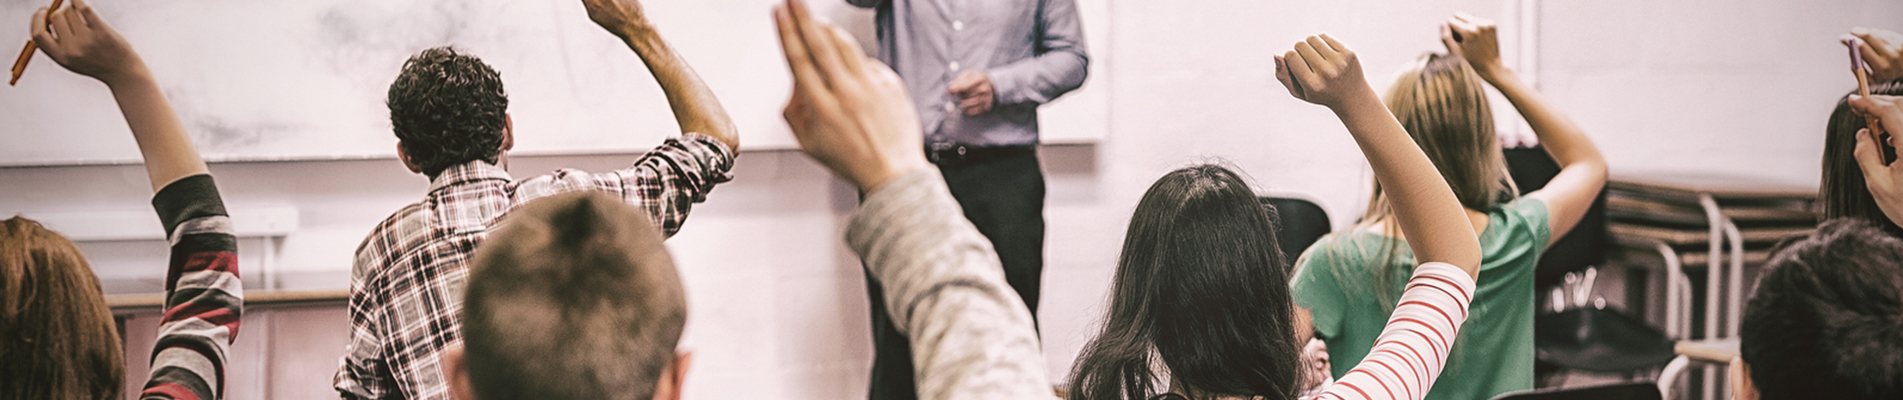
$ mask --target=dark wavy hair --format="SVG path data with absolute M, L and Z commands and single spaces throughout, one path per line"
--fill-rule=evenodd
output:
M 449 46 L 423 50 L 406 61 L 401 73 L 390 87 L 386 100 L 394 130 L 410 160 L 432 177 L 449 167 L 477 160 L 496 163 L 502 151 L 508 100 L 498 73 L 476 57 L 462 54 Z
M 1822 162 L 1822 176 L 1819 188 L 1820 219 L 1855 218 L 1874 224 L 1892 235 L 1903 236 L 1903 228 L 1890 221 L 1880 209 L 1867 188 L 1861 168 L 1854 155 L 1857 132 L 1867 126 L 1866 119 L 1850 108 L 1847 94 L 1837 102 L 1826 126 L 1826 140 Z M 1871 86 L 1871 93 L 1885 95 L 1903 95 L 1903 79 Z M 1891 132 L 1895 135 L 1903 133 Z
M 1103 330 L 1084 348 L 1070 378 L 1070 398 L 1098 400 L 1186 397 L 1161 393 L 1169 389 L 1156 387 L 1160 373 L 1152 369 L 1161 361 L 1171 382 L 1191 398 L 1221 395 L 1240 395 L 1272 400 L 1295 398 L 1304 377 L 1287 274 L 1269 209 L 1258 201 L 1252 190 L 1236 173 L 1217 165 L 1200 165 L 1172 171 L 1158 180 L 1141 199 L 1132 218 L 1113 285 L 1113 294 Z
M 1767 264 L 1741 320 L 1741 356 L 1749 367 L 1750 379 L 1763 399 L 1903 399 L 1903 240 L 1887 235 L 1862 218 L 1844 218 L 1825 222 L 1814 235 L 1783 248 Z

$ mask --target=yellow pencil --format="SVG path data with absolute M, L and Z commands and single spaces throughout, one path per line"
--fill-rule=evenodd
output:
M 10 86 L 14 86 L 23 74 L 27 65 L 37 48 L 37 43 L 29 39 L 17 60 L 12 68 L 12 74 L 9 83 Z M 54 0 L 48 10 L 57 10 L 63 4 L 63 0 Z

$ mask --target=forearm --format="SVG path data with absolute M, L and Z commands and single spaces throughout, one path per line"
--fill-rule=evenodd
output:
M 847 233 L 848 244 L 864 260 L 872 276 L 884 286 L 887 308 L 898 328 L 911 339 L 920 399 L 1034 398 L 1051 393 L 1030 312 L 1006 283 L 990 243 L 970 225 L 935 171 L 910 172 L 868 192 L 861 208 L 853 214 Z
M 1087 77 L 1088 58 L 1080 49 L 1068 49 L 1061 51 L 1052 51 L 1013 63 L 993 68 L 986 73 L 994 83 L 998 104 L 1040 104 L 1047 103 L 1081 86 Z
M 1044 104 L 1081 86 L 1088 75 L 1089 56 L 1080 17 L 1074 0 L 1048 0 L 1040 10 L 1038 22 L 1042 36 L 1035 38 L 1035 56 L 992 68 L 987 73 L 994 83 L 999 104 Z
M 714 94 L 686 62 L 668 45 L 651 24 L 641 22 L 628 25 L 616 32 L 631 49 L 635 51 L 656 79 L 665 94 L 671 109 L 683 133 L 698 133 L 711 136 L 721 141 L 734 151 L 738 151 L 740 143 L 737 130 Z
M 1369 161 L 1378 182 L 1389 195 L 1396 220 L 1420 262 L 1443 262 L 1457 266 L 1471 274 L 1476 274 L 1480 261 L 1480 252 L 1475 233 L 1459 202 L 1437 169 L 1370 89 L 1364 87 L 1363 92 L 1354 96 L 1343 106 L 1334 108 Z
M 124 74 L 106 80 L 141 151 L 152 186 L 156 191 L 179 179 L 209 171 L 200 157 L 176 114 L 143 64 L 139 63 L 136 67 Z
M 1509 100 L 1533 129 L 1539 140 L 1562 168 L 1585 167 L 1599 170 L 1599 176 L 1604 174 L 1605 160 L 1597 148 L 1577 125 L 1547 102 L 1512 70 L 1504 67 L 1493 67 L 1481 75 Z

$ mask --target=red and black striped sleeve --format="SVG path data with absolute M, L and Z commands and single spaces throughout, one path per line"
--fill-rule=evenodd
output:
M 238 330 L 243 302 L 243 292 L 236 255 L 237 245 L 232 225 L 211 175 L 200 174 L 178 180 L 161 189 L 152 201 L 166 231 L 170 247 L 169 269 L 167 274 L 165 308 L 153 354 L 151 373 L 141 394 L 143 399 L 176 399 L 207 400 L 223 398 L 227 354 Z

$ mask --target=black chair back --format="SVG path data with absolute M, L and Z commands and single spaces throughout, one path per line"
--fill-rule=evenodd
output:
M 1535 288 L 1546 288 L 1560 283 L 1566 273 L 1580 271 L 1590 266 L 1603 264 L 1609 243 L 1607 231 L 1606 204 L 1606 191 L 1603 187 L 1597 198 L 1582 220 L 1568 233 L 1546 250 L 1536 269 Z M 1511 148 L 1503 150 L 1510 175 L 1522 195 L 1542 188 L 1560 172 L 1560 166 L 1541 146 L 1526 148 Z
M 1289 265 L 1292 271 L 1294 261 L 1311 245 L 1321 237 L 1331 232 L 1331 224 L 1325 210 L 1312 201 L 1300 198 L 1286 197 L 1259 197 L 1260 202 L 1271 212 L 1270 216 L 1276 227 L 1276 235 L 1284 257 L 1285 265 Z
M 1493 400 L 1662 400 L 1662 395 L 1657 386 L 1649 382 L 1642 382 L 1599 386 L 1572 388 L 1545 389 L 1507 393 L 1494 397 Z

